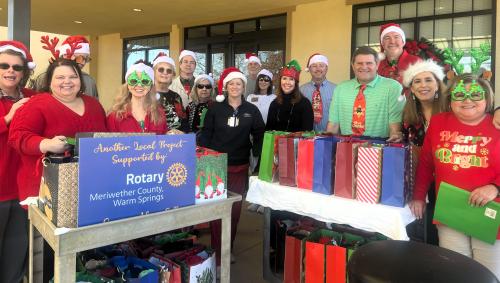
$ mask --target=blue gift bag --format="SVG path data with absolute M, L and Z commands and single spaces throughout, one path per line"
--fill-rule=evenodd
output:
M 383 148 L 382 167 L 382 190 L 380 203 L 387 205 L 400 207 L 404 207 L 406 201 L 407 191 L 407 183 L 405 180 L 408 167 L 407 161 L 408 147 L 396 147 L 388 146 Z
M 313 177 L 313 192 L 329 195 L 333 194 L 333 187 L 335 176 L 335 161 L 336 143 L 340 140 L 336 137 L 330 136 L 332 137 L 320 137 L 315 139 L 314 144 L 314 154 Z

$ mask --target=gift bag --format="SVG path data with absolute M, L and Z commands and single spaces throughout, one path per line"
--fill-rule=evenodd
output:
M 406 176 L 410 174 L 408 166 L 408 147 L 402 147 L 388 146 L 383 148 L 382 153 L 383 153 L 382 160 L 382 183 L 380 203 L 391 206 L 404 207 L 407 199 L 408 191 L 408 185 L 406 181 Z
M 304 139 L 298 141 L 298 147 L 297 168 L 297 172 L 301 172 L 297 176 L 297 187 L 305 189 L 312 190 L 313 180 L 314 151 L 314 139 Z
M 357 170 L 356 200 L 374 204 L 378 203 L 380 195 L 381 167 L 381 160 L 382 148 L 373 146 L 372 147 L 364 146 L 360 146 L 358 151 Z
M 280 185 L 296 187 L 296 162 L 295 155 L 296 157 L 294 142 L 294 137 L 280 137 L 278 140 L 278 159 L 279 167 L 278 165 L 279 177 L 279 181 Z
M 305 283 L 321 283 L 325 282 L 330 283 L 345 282 L 343 281 L 327 281 L 327 277 L 331 280 L 338 278 L 343 278 L 345 281 L 345 271 L 346 267 L 345 256 L 345 248 L 333 246 L 341 242 L 342 234 L 330 230 L 320 229 L 311 233 L 311 235 L 306 239 L 305 246 Z M 329 245 L 328 251 L 326 250 Z M 334 265 L 338 263 L 338 266 Z
M 160 283 L 181 283 L 181 270 L 180 266 L 176 263 L 169 259 L 153 253 L 149 261 L 154 264 L 160 268 Z
M 407 176 L 408 180 L 408 184 L 409 190 L 408 199 L 412 199 L 413 195 L 412 196 L 415 184 L 416 169 L 417 167 L 420 154 L 421 148 L 420 146 L 412 145 L 410 145 L 410 150 L 409 159 L 410 157 L 409 166 L 409 175 Z
M 297 283 L 304 282 L 304 267 L 303 262 L 305 251 L 305 243 L 306 239 L 310 234 L 313 229 L 312 227 L 301 226 L 297 226 L 288 230 L 285 240 L 284 274 L 284 278 L 283 282 L 292 283 Z
M 278 160 L 277 141 L 276 136 L 283 136 L 289 133 L 286 132 L 277 131 L 267 131 L 264 135 L 263 141 L 259 171 L 259 179 L 264 181 L 271 182 L 277 177 Z
M 357 150 L 360 144 L 357 142 L 353 143 L 348 141 L 342 141 L 337 143 L 336 148 L 335 166 L 334 193 L 335 196 L 347 198 L 351 199 L 355 198 L 356 178 L 356 172 Z
M 197 147 L 196 154 L 197 158 L 196 167 L 196 173 L 197 175 L 195 185 L 195 204 L 203 203 L 227 198 L 227 154 L 200 147 Z
M 314 167 L 313 180 L 313 192 L 316 192 L 328 195 L 330 195 L 333 193 L 333 189 L 335 176 L 335 160 L 336 144 L 338 139 L 334 137 L 322 137 L 314 140 L 314 162 L 313 169 Z
M 38 206 L 43 213 L 58 227 L 74 228 L 77 227 L 78 190 L 78 163 L 74 161 L 66 163 L 52 163 L 51 158 L 44 158 L 43 163 L 43 174 L 40 186 Z
M 215 252 L 205 249 L 196 253 L 192 253 L 192 251 L 188 251 L 184 254 L 175 258 L 175 261 L 178 262 L 181 267 L 182 271 L 182 282 L 185 283 L 205 282 L 210 283 L 216 283 L 216 261 Z

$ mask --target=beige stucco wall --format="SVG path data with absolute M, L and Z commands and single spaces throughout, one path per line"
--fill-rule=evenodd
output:
M 298 5 L 295 11 L 291 12 L 290 41 L 290 57 L 297 60 L 305 70 L 309 56 L 314 53 L 318 52 L 327 56 L 329 60 L 329 70 L 327 76 L 328 79 L 336 83 L 349 79 L 349 63 L 351 44 L 351 32 L 352 6 L 343 4 L 338 1 L 329 0 L 310 4 Z M 302 84 L 310 80 L 310 75 L 306 72 L 302 72 L 300 80 Z
M 122 73 L 122 55 L 123 41 L 119 34 L 111 34 L 100 36 L 93 46 L 95 49 L 97 44 L 98 56 L 93 62 L 97 62 L 97 75 L 95 77 L 97 81 L 99 95 L 100 97 L 100 101 L 106 111 L 111 107 L 114 97 L 118 94 L 122 79 L 121 77 Z
M 495 56 L 495 68 L 496 72 L 495 81 L 495 91 L 496 89 L 495 104 L 496 106 L 500 106 L 500 58 L 499 56 Z M 500 36 L 498 35 L 498 31 L 500 31 L 500 6 L 497 2 L 497 9 L 496 13 L 497 17 L 496 22 L 496 29 L 497 33 L 496 40 L 496 49 L 498 55 L 500 53 L 498 53 L 500 46 Z

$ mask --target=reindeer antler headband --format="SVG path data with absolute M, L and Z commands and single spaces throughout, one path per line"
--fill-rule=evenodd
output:
M 51 39 L 50 39 L 48 35 L 41 37 L 41 43 L 44 44 L 43 48 L 50 51 L 52 53 L 53 57 L 48 60 L 52 63 L 60 57 L 60 50 L 57 49 L 57 45 L 59 42 L 59 38 L 55 37 Z M 68 38 L 66 43 L 70 46 L 69 47 L 66 51 L 66 53 L 62 56 L 67 59 L 71 59 L 77 49 L 81 48 L 81 45 L 76 41 Z

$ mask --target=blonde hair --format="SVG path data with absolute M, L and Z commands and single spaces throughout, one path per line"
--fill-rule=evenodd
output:
M 123 119 L 126 112 L 131 111 L 131 98 L 132 96 L 128 89 L 127 82 L 121 86 L 119 94 L 115 97 L 113 106 L 109 112 L 115 112 L 118 119 Z M 146 111 L 154 125 L 157 125 L 165 120 L 165 116 L 160 114 L 160 106 L 156 99 L 156 91 L 153 84 L 150 91 L 146 95 L 144 102 Z

